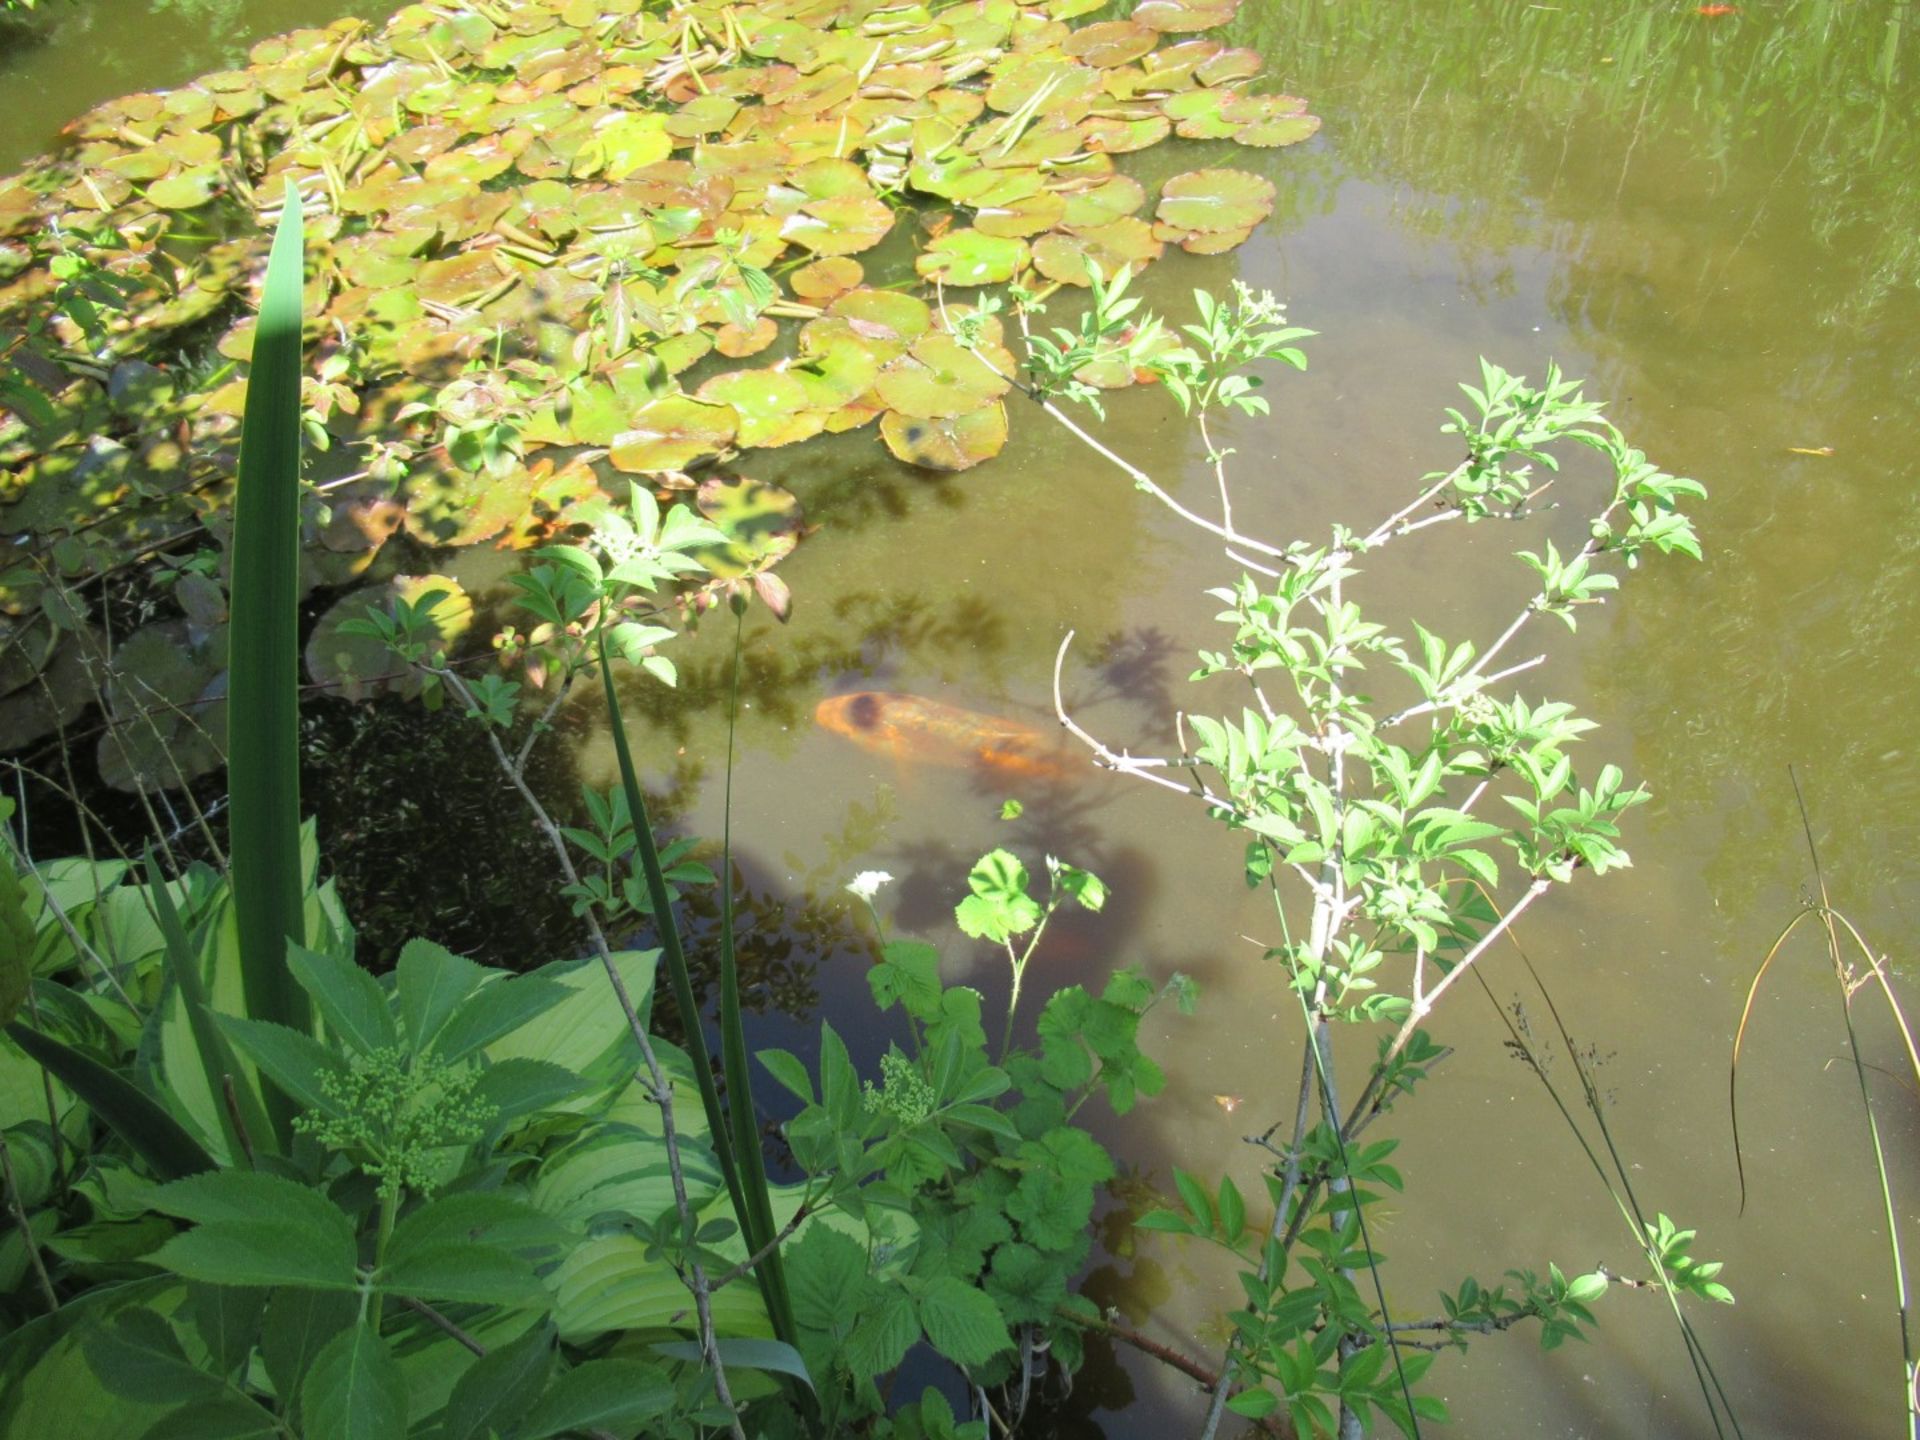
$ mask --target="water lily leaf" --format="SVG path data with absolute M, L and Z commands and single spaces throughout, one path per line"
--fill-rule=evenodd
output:
M 992 236 L 1021 238 L 1037 234 L 1052 228 L 1064 220 L 1067 209 L 1067 199 L 1055 191 L 1042 191 L 1000 204 L 983 200 L 973 217 L 976 231 Z
M 809 200 L 780 222 L 779 236 L 820 255 L 848 255 L 870 249 L 884 239 L 894 225 L 893 212 L 874 195 L 847 194 Z
M 100 168 L 117 177 L 138 183 L 145 183 L 161 179 L 174 168 L 174 157 L 157 148 L 132 151 L 112 156 L 101 162 Z
M 805 387 L 809 407 L 832 411 L 850 404 L 871 389 L 883 365 L 900 354 L 902 346 L 895 342 L 873 340 L 861 334 L 849 320 L 829 316 L 810 322 L 801 332 L 798 355 L 789 364 L 789 373 Z
M 446 305 L 460 304 L 497 286 L 504 277 L 489 251 L 475 250 L 443 259 L 427 262 L 417 267 L 410 286 L 419 298 Z
M 981 408 L 1010 389 L 1011 366 L 1002 365 L 1000 374 L 951 335 L 935 331 L 916 341 L 910 353 L 889 365 L 876 380 L 874 390 L 891 409 L 913 418 L 950 418 Z
M 1094 67 L 1105 68 L 1127 64 L 1150 52 L 1159 43 L 1160 32 L 1133 21 L 1110 21 L 1087 26 L 1076 31 L 1063 42 L 1061 51 Z
M 740 428 L 740 417 L 730 404 L 711 403 L 685 395 L 671 395 L 652 401 L 636 412 L 627 427 L 611 441 L 609 460 L 618 469 L 628 473 L 651 474 L 683 470 L 730 447 Z
M 1264 148 L 1284 147 L 1298 143 L 1317 133 L 1321 127 L 1321 117 L 1305 114 L 1258 120 L 1242 126 L 1234 132 L 1231 138 L 1241 145 Z
M 845 256 L 830 256 L 801 267 L 787 278 L 794 295 L 817 304 L 828 302 L 860 285 L 864 277 L 864 270 L 860 262 Z
M 175 619 L 149 624 L 120 641 L 107 662 L 104 692 L 110 723 L 96 750 L 102 778 L 112 788 L 124 790 L 177 788 L 217 767 L 224 760 L 226 631 L 223 626 L 196 642 L 187 620 Z
M 1243 47 L 1224 50 L 1197 67 L 1193 74 L 1200 83 L 1209 87 L 1227 85 L 1256 78 L 1265 73 L 1266 63 L 1258 51 Z
M 337 553 L 362 553 L 376 550 L 401 527 L 406 517 L 405 506 L 395 497 L 393 485 L 373 480 L 364 480 L 325 491 L 324 501 L 327 515 L 324 523 L 316 524 L 313 538 L 318 545 Z
M 1190 40 L 1156 51 L 1141 62 L 1141 84 L 1146 90 L 1159 91 L 1190 88 L 1199 83 L 1196 72 L 1201 66 L 1223 53 L 1226 47 L 1214 40 Z
M 1271 182 L 1247 172 L 1225 169 L 1206 169 L 1175 176 L 1165 182 L 1155 219 L 1180 230 L 1208 232 L 1234 231 L 1255 225 L 1271 213 L 1276 192 Z
M 732 371 L 710 378 L 696 393 L 701 400 L 730 406 L 739 417 L 737 443 L 743 448 L 778 447 L 817 435 L 824 427 L 825 415 L 809 408 L 807 391 L 798 379 L 778 368 Z
M 729 358 L 744 358 L 765 350 L 778 336 L 778 323 L 770 316 L 760 315 L 750 327 L 743 328 L 732 323 L 723 324 L 714 334 L 714 347 L 718 353 Z
M 825 65 L 811 74 L 797 75 L 767 91 L 764 97 L 765 104 L 798 115 L 817 115 L 843 105 L 852 98 L 858 87 L 857 77 L 843 65 Z
M 949 471 L 964 471 L 998 454 L 1007 442 L 1007 418 L 1004 405 L 996 400 L 989 405 L 951 417 L 921 418 L 890 410 L 881 419 L 881 433 L 889 451 L 900 460 L 922 468 Z
M 1134 10 L 1132 18 L 1137 23 L 1163 33 L 1183 33 L 1200 31 L 1217 27 L 1231 20 L 1238 8 L 1239 0 L 1141 0 Z
M 1093 97 L 1103 92 L 1100 72 L 1093 66 L 1059 56 L 1040 55 L 1004 70 L 985 93 L 988 107 L 1006 114 L 1069 115 L 1077 118 L 1091 108 Z
M 1098 266 L 1103 276 L 1111 276 L 1122 268 L 1137 269 L 1161 257 L 1165 246 L 1145 221 L 1129 216 L 1101 225 L 1081 227 L 1071 232 L 1056 232 L 1039 238 L 1033 245 L 1034 267 L 1050 280 L 1083 287 L 1090 283 L 1088 259 Z
M 1165 115 L 1157 114 L 1136 118 L 1093 117 L 1081 123 L 1085 148 L 1090 152 L 1102 154 L 1119 154 L 1147 149 L 1161 142 L 1171 133 L 1172 125 Z
M 218 166 L 208 165 L 187 170 L 154 183 L 148 187 L 146 194 L 148 202 L 159 208 L 174 211 L 193 209 L 205 204 L 213 197 L 222 182 Z
M 827 306 L 827 316 L 846 320 L 856 332 L 871 343 L 893 343 L 903 350 L 932 326 L 932 311 L 925 301 L 900 292 L 858 288 L 840 297 Z
M 595 125 L 591 137 L 576 151 L 572 169 L 576 178 L 602 174 L 610 180 L 623 180 L 637 171 L 666 159 L 672 154 L 674 139 L 667 131 L 667 116 L 650 112 L 613 114 Z
M 440 574 L 398 577 L 381 585 L 353 591 L 336 602 L 317 622 L 306 647 L 305 660 L 310 679 L 343 698 L 360 702 L 383 692 L 410 697 L 419 694 L 423 679 L 376 638 L 342 632 L 346 622 L 366 619 L 369 610 L 390 612 L 398 599 L 416 607 L 428 594 L 439 590 L 445 597 L 430 611 L 430 625 L 443 647 L 452 648 L 471 626 L 473 616 L 473 601 L 456 581 Z
M 1076 190 L 1066 196 L 1066 208 L 1062 223 L 1069 228 L 1096 227 L 1136 214 L 1146 202 L 1146 191 L 1138 181 L 1130 177 L 1117 175 L 1093 186 Z
M 1190 254 L 1207 255 L 1223 254 L 1237 247 L 1251 237 L 1253 226 L 1230 230 L 1181 232 L 1171 238 L 1175 238 L 1183 250 Z M 1155 227 L 1156 236 L 1161 233 L 1161 227 Z
M 915 269 L 924 279 L 937 279 L 954 286 L 975 286 L 1005 282 L 1011 278 L 1029 261 L 1029 248 L 1021 239 L 989 235 L 970 228 L 950 232 L 932 241 L 916 260 Z
M 418 540 L 430 546 L 463 547 L 496 537 L 526 513 L 535 481 L 525 467 L 516 465 L 497 477 L 484 471 L 471 472 L 449 463 L 418 465 L 405 479 L 406 530 Z
M 665 120 L 665 130 L 674 137 L 688 139 L 714 134 L 726 129 L 740 111 L 740 101 L 730 96 L 710 92 L 698 96 L 684 104 Z
M 1163 108 L 1168 117 L 1174 121 L 1177 135 L 1190 139 L 1223 139 L 1232 136 L 1239 127 L 1238 123 L 1224 118 L 1221 113 L 1223 103 L 1231 97 L 1231 92 L 1202 89 L 1194 89 L 1171 94 L 1163 103 Z
M 773 566 L 796 546 L 804 528 L 798 498 L 779 486 L 742 476 L 714 476 L 702 481 L 696 493 L 696 508 L 728 536 L 727 545 L 706 547 L 691 552 L 712 573 L 725 579 Z

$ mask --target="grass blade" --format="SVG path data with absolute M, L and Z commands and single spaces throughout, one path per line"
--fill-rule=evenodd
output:
M 247 386 L 234 514 L 229 681 L 229 774 L 232 884 L 247 1008 L 251 1016 L 305 1031 L 309 1025 L 306 998 L 286 967 L 287 942 L 304 943 L 297 736 L 297 605 L 303 232 L 299 195 L 290 183 L 267 269 Z M 289 1141 L 292 1105 L 269 1083 L 265 1102 L 281 1149 Z

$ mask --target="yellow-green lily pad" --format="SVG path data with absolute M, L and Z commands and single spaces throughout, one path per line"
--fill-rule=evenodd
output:
M 725 579 L 770 567 L 796 547 L 803 528 L 798 498 L 781 487 L 743 476 L 712 476 L 700 482 L 695 499 L 697 509 L 729 537 L 724 546 L 703 547 L 693 553 L 710 572 Z
M 146 197 L 150 203 L 162 210 L 176 211 L 198 208 L 212 199 L 221 182 L 221 175 L 217 166 L 209 165 L 194 168 L 155 182 L 148 187 Z
M 932 241 L 915 261 L 916 271 L 924 278 L 956 286 L 977 286 L 1009 281 L 1029 260 L 1029 248 L 1022 239 L 985 234 L 975 229 L 962 229 L 949 232 Z
M 730 404 L 710 403 L 681 393 L 655 399 L 637 411 L 609 448 L 609 462 L 626 473 L 653 474 L 686 470 L 697 462 L 718 454 L 733 444 L 740 427 L 740 416 Z
M 1166 225 L 1183 231 L 1212 232 L 1238 231 L 1255 225 L 1270 215 L 1276 194 L 1273 184 L 1261 177 L 1247 172 L 1228 169 L 1205 169 L 1174 176 L 1165 183 L 1155 218 Z
M 1007 416 L 1003 403 L 996 401 L 986 406 L 949 417 L 917 417 L 890 410 L 881 419 L 881 434 L 890 452 L 901 461 L 923 468 L 947 471 L 964 471 L 999 453 L 1007 440 Z
M 913 418 L 951 418 L 981 408 L 1010 389 L 1009 374 L 998 373 L 979 356 L 950 335 L 936 331 L 917 340 L 909 354 L 898 359 L 881 372 L 874 387 L 880 398 L 892 409 Z
M 809 408 L 806 388 L 799 380 L 779 368 L 763 368 L 728 372 L 708 379 L 696 392 L 699 399 L 730 406 L 739 417 L 737 443 L 743 448 L 773 448 L 809 438 L 824 428 L 825 415 Z

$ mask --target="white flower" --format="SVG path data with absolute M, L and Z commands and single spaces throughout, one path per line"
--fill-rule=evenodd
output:
M 846 890 L 870 904 L 882 885 L 892 882 L 893 877 L 889 873 L 882 871 L 864 871 L 857 875 L 853 881 L 846 886 Z

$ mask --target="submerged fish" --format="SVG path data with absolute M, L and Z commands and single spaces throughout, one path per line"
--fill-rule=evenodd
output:
M 865 748 L 890 755 L 904 763 L 979 768 L 1005 774 L 1044 779 L 1058 779 L 1069 773 L 1071 755 L 1056 737 L 1020 722 L 984 715 L 916 696 L 882 692 L 860 692 L 823 700 L 813 713 L 816 724 Z

